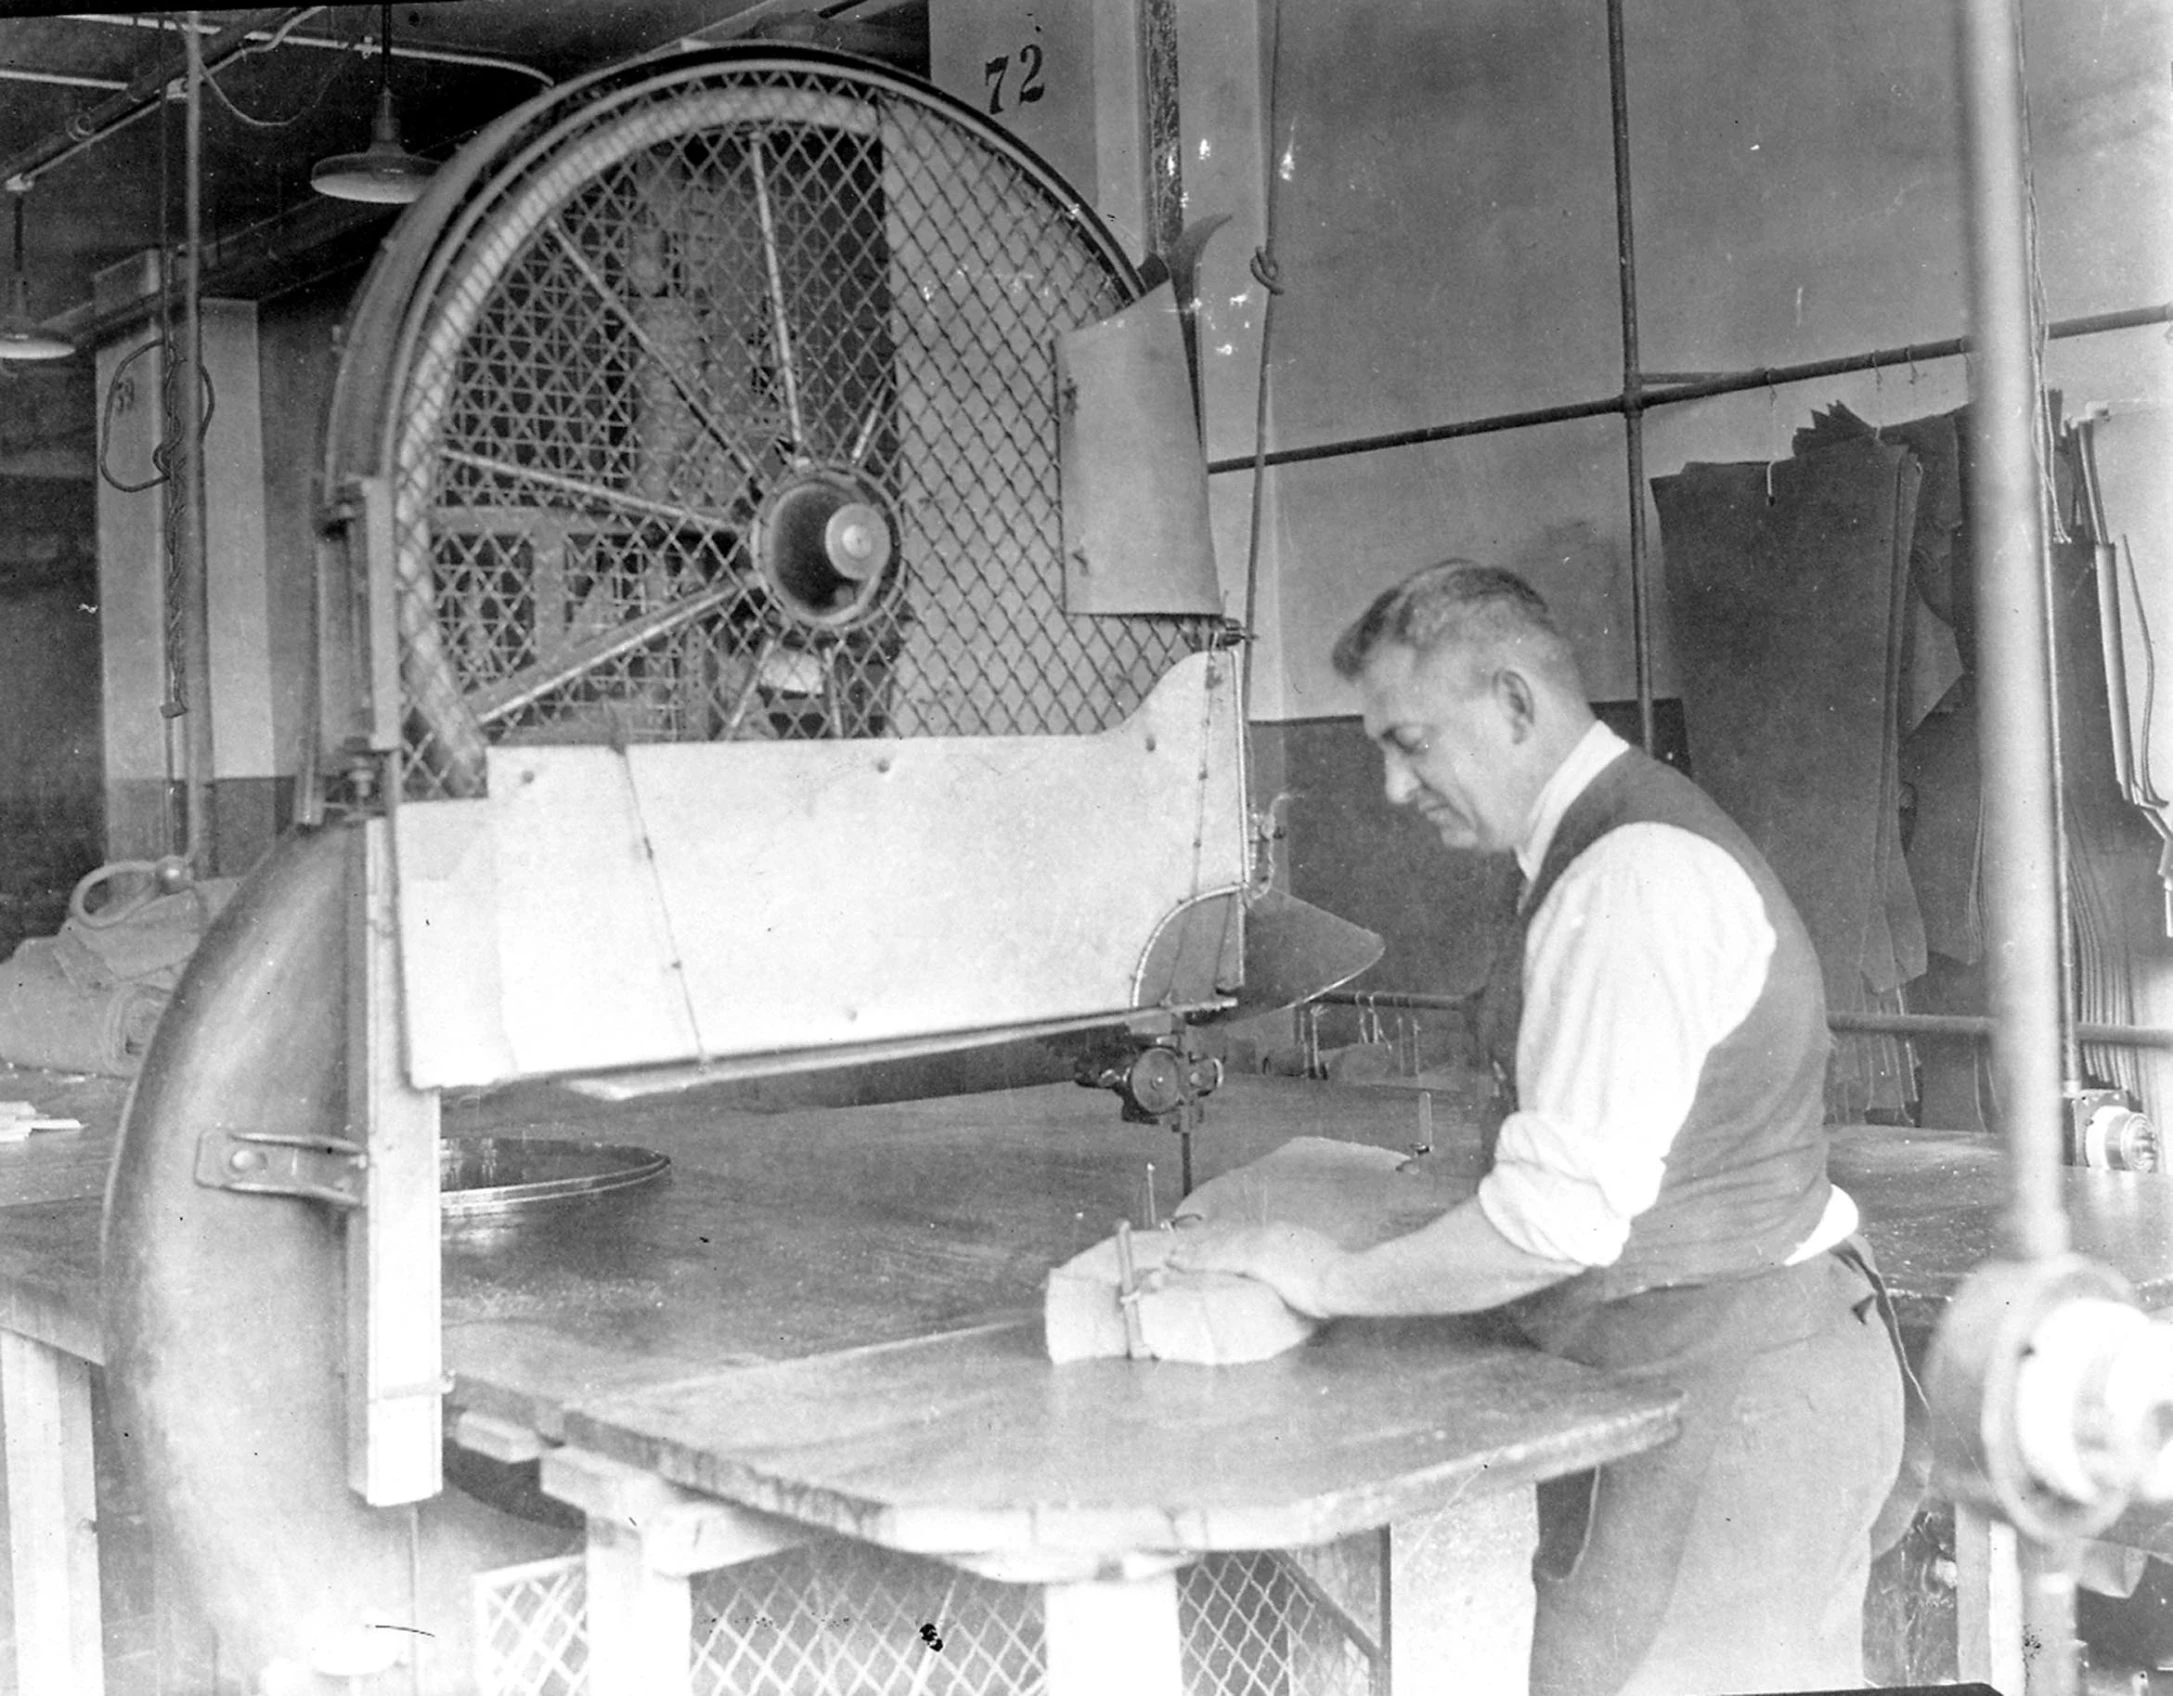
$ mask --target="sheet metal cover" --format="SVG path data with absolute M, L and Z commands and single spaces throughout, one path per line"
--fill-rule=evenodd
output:
M 1173 287 L 1167 281 L 1116 314 L 1057 338 L 1065 610 L 1076 615 L 1220 615 L 1222 604 L 1210 526 L 1207 475 Z

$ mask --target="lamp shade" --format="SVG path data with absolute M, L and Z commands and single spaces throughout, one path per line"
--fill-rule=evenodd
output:
M 312 171 L 312 187 L 318 192 L 337 199 L 382 204 L 405 204 L 419 197 L 436 168 L 431 161 L 406 151 L 401 142 L 393 96 L 388 86 L 380 94 L 369 147 L 360 152 L 330 156 L 319 162 Z
M 68 357 L 77 351 L 70 341 L 42 327 L 30 314 L 27 278 L 18 271 L 12 280 L 8 311 L 0 320 L 0 361 L 42 361 Z

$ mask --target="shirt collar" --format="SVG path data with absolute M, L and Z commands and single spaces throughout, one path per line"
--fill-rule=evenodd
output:
M 1549 777 L 1535 801 L 1522 838 L 1514 853 L 1528 885 L 1535 881 L 1564 814 L 1592 781 L 1630 746 L 1602 721 L 1596 720 Z

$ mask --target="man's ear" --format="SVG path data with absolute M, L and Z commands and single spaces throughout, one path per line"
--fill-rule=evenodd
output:
M 1521 741 L 1535 730 L 1538 713 L 1536 692 L 1529 679 L 1512 667 L 1504 667 L 1496 671 L 1493 681 L 1494 698 L 1510 726 L 1513 740 Z

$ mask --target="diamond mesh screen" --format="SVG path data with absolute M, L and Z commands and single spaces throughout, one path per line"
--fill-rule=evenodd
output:
M 700 1696 L 1036 1696 L 1047 1689 L 1041 1600 L 1034 1587 L 996 1583 L 936 1563 L 837 1538 L 696 1577 L 691 1588 L 690 1688 Z M 1266 1552 L 1210 1555 L 1178 1575 L 1181 1661 L 1186 1696 L 1368 1696 L 1384 1674 L 1368 1637 L 1294 1558 Z M 478 1582 L 478 1686 L 484 1696 L 583 1696 L 587 1689 L 583 1562 L 578 1556 L 483 1575 Z
M 566 117 L 483 185 L 444 239 L 415 297 L 393 436 L 397 607 L 410 795 L 477 794 L 489 743 L 1085 733 L 1116 723 L 1206 630 L 1199 621 L 1069 616 L 1063 606 L 1053 341 L 1124 303 L 1133 282 L 1120 254 L 1040 170 L 923 89 L 838 66 L 676 71 Z
M 476 1619 L 476 1684 L 481 1696 L 581 1696 L 587 1689 L 586 1591 L 584 1559 L 576 1555 L 480 1573 L 474 1580 Z

